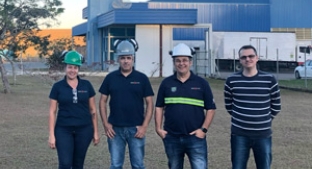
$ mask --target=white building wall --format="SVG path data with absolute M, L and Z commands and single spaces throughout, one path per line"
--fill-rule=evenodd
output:
M 173 26 L 171 25 L 163 25 L 163 43 L 162 41 L 163 47 L 163 55 L 162 53 L 163 59 L 163 77 L 167 77 L 173 74 L 173 68 L 174 70 L 172 59 L 170 55 L 169 56 L 169 51 L 172 50 L 173 46 L 174 46 L 172 38 L 173 38 L 173 34 L 172 36 L 173 31 L 172 30 Z
M 159 77 L 160 75 L 159 70 L 160 66 L 159 61 L 160 53 L 159 55 L 160 49 L 160 43 L 159 45 L 160 37 L 160 25 L 136 25 L 136 39 L 139 44 L 139 48 L 136 54 L 136 61 L 135 65 L 136 69 L 144 73 L 150 77 Z M 173 28 L 178 27 L 192 27 L 188 25 L 182 26 L 184 25 L 162 25 L 162 76 L 167 77 L 173 74 L 174 69 L 172 59 L 170 55 L 169 56 L 169 51 L 176 45 L 181 42 L 185 43 L 191 47 L 200 47 L 201 50 L 204 50 L 205 46 L 205 41 L 173 41 L 172 36 L 173 38 L 172 32 Z
M 159 25 L 136 25 L 135 33 L 136 37 L 136 41 L 138 42 L 139 48 L 137 52 L 136 51 L 135 66 L 136 70 L 137 70 L 145 74 L 149 77 L 154 76 L 154 77 L 158 77 L 159 76 L 159 72 L 157 69 L 159 68 L 158 63 L 159 65 Z
M 136 39 L 139 44 L 139 48 L 136 54 L 136 64 L 135 62 L 136 69 L 144 73 L 148 76 L 159 77 L 160 75 L 159 69 L 161 65 L 162 67 L 162 76 L 167 77 L 173 74 L 173 65 L 171 56 L 169 55 L 169 51 L 173 49 L 174 44 L 172 38 L 172 31 L 173 25 L 162 25 L 162 65 L 160 63 L 160 25 L 136 25 Z

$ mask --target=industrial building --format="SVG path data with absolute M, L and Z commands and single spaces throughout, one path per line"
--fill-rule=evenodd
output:
M 212 33 L 217 32 L 289 32 L 294 33 L 296 37 L 297 45 L 310 45 L 312 37 L 312 12 L 311 8 L 312 4 L 312 0 L 153 0 L 146 2 L 134 3 L 124 0 L 88 0 L 88 6 L 81 11 L 82 17 L 87 21 L 72 28 L 72 36 L 87 36 L 87 65 L 98 65 L 100 70 L 107 70 L 115 64 L 114 50 L 111 44 L 117 39 L 133 38 L 137 40 L 139 44 L 139 49 L 135 57 L 135 65 L 136 69 L 148 75 L 157 77 L 162 76 L 166 77 L 172 74 L 173 67 L 171 58 L 168 52 L 177 42 L 184 42 L 200 51 L 205 51 L 206 53 L 203 57 L 209 58 L 209 62 L 205 62 L 206 67 L 202 71 L 210 75 L 216 71 L 214 59 L 218 56 L 214 56 L 215 51 L 212 50 Z

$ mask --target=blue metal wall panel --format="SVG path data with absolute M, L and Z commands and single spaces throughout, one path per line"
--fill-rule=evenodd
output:
M 87 32 L 87 22 L 80 24 L 72 28 L 72 36 L 78 36 L 85 35 Z
M 205 3 L 248 3 L 257 4 L 255 3 L 264 4 L 269 4 L 270 2 L 270 0 L 151 0 L 148 2 L 175 2 L 186 3 L 184 2 L 190 3 L 188 2 L 193 3 L 198 3 L 196 2 Z
M 173 40 L 205 40 L 205 31 L 209 30 L 207 29 L 209 28 L 173 28 Z
M 113 24 L 192 24 L 192 25 L 197 23 L 197 10 L 195 9 L 160 9 L 138 10 L 133 10 L 115 9 L 115 10 L 108 13 L 102 15 L 98 17 L 98 28 L 104 27 Z
M 88 7 L 84 7 L 86 8 L 83 8 L 82 13 L 82 17 L 83 19 L 87 19 L 88 17 Z
M 98 20 L 98 28 L 104 27 L 112 24 L 115 22 L 115 11 L 111 11 L 109 12 L 101 15 L 97 18 Z
M 141 9 L 147 9 L 148 7 L 148 3 L 132 3 L 130 10 L 131 8 L 131 10 L 136 9 L 134 10 Z
M 218 3 L 220 4 L 188 3 L 149 3 L 149 8 L 154 9 L 197 9 L 198 13 L 197 17 L 198 23 L 211 23 L 214 31 L 238 31 L 240 32 L 245 31 L 249 32 L 253 31 L 258 32 L 265 32 L 270 31 L 270 4 L 224 4 Z
M 271 27 L 274 28 L 311 28 L 312 26 L 312 0 L 286 0 L 288 1 L 282 0 L 272 0 L 271 3 Z

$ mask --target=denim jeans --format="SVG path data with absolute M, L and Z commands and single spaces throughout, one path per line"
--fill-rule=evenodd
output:
M 271 136 L 266 138 L 251 138 L 243 136 L 231 135 L 231 147 L 232 155 L 231 153 L 232 165 L 232 169 L 246 169 L 247 167 L 247 162 L 249 158 L 250 150 L 251 149 L 253 150 L 255 162 L 256 162 L 257 169 L 270 169 L 270 167 L 272 160 L 271 148 L 272 144 L 272 138 Z
M 83 169 L 84 162 L 86 153 L 91 142 L 93 138 L 93 134 L 94 130 L 92 125 L 87 125 L 85 126 L 76 127 L 70 126 L 56 126 L 55 129 L 56 147 L 58 155 L 59 165 L 59 169 Z
M 114 138 L 110 139 L 110 138 L 107 139 L 109 148 L 109 150 L 111 157 L 111 164 L 110 169 L 122 169 L 124 161 L 125 155 L 125 149 L 127 144 L 128 144 L 130 160 L 132 168 L 133 169 L 145 169 L 144 162 L 144 155 L 145 137 L 143 138 L 138 138 L 134 137 L 137 131 L 137 127 L 116 127 L 114 126 L 113 128 L 116 134 L 115 134 Z
M 208 153 L 207 155 L 208 150 L 207 145 L 206 138 L 201 139 L 201 138 L 196 137 L 195 135 L 185 136 L 179 136 L 181 137 L 174 136 L 167 134 L 165 138 L 163 140 L 164 145 L 166 154 L 168 159 L 168 165 L 170 169 L 183 169 L 184 162 L 184 158 L 185 154 L 188 156 L 190 163 L 192 169 L 207 169 L 208 167 L 207 162 L 208 164 Z

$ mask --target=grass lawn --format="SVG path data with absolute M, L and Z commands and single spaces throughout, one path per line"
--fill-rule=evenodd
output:
M 12 86 L 12 94 L 6 94 L 0 93 L 0 133 L 1 137 L 0 146 L 0 169 L 51 169 L 57 168 L 57 158 L 56 151 L 48 148 L 48 124 L 49 102 L 48 96 L 51 88 L 51 84 L 47 77 L 37 75 L 35 76 L 17 76 L 17 85 Z M 273 158 L 272 169 L 312 169 L 312 133 L 311 98 L 312 94 L 281 89 L 282 105 L 282 110 L 273 121 Z M 216 114 L 212 124 L 207 134 L 207 138 L 209 149 L 209 169 L 231 169 L 230 152 L 230 117 L 224 108 L 223 93 L 223 80 L 208 79 L 212 89 L 217 106 Z M 167 159 L 164 150 L 162 141 L 155 132 L 153 118 L 146 134 L 145 161 L 146 169 L 163 169 L 167 168 Z M 90 146 L 85 162 L 85 169 L 108 169 L 110 162 L 108 148 L 105 135 L 101 135 L 101 141 L 98 146 Z M 97 92 L 104 77 L 82 77 L 91 81 Z M 162 79 L 158 78 L 150 78 L 155 94 L 157 94 L 159 85 Z M 248 165 L 248 169 L 256 169 L 255 164 L 251 153 Z M 129 157 L 127 153 L 125 160 L 124 169 L 130 169 Z M 190 168 L 187 158 L 185 158 L 185 169 Z M 99 130 L 103 134 L 103 127 L 99 122 Z M 98 92 L 96 96 L 97 106 L 100 94 Z M 280 82 L 281 85 L 288 82 Z M 290 83 L 297 83 L 297 80 Z
M 312 90 L 312 79 L 298 79 L 294 80 L 281 80 L 279 81 L 279 85 L 287 87 L 297 88 L 301 89 L 305 89 Z

